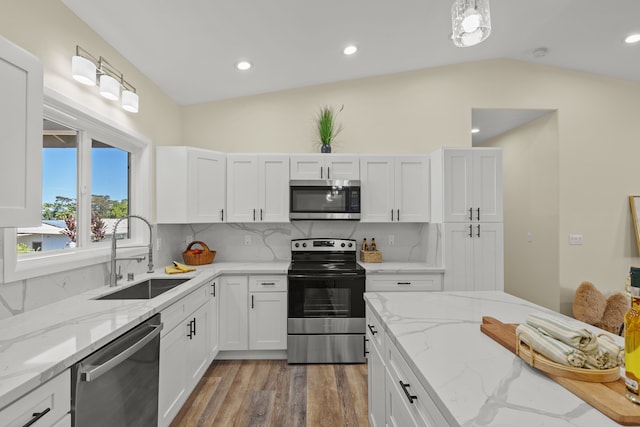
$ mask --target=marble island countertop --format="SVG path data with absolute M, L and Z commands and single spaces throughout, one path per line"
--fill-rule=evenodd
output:
M 418 292 L 407 293 L 395 292 L 365 293 L 365 299 L 383 325 L 387 333 L 450 424 L 456 426 L 518 426 L 587 427 L 618 426 L 618 424 L 533 368 L 480 331 L 481 317 L 491 316 L 505 323 L 523 323 L 529 313 L 549 310 L 502 292 Z M 614 338 L 622 345 L 622 337 Z
M 289 262 L 251 263 L 247 262 L 233 263 L 215 263 L 204 266 L 196 266 L 196 272 L 170 275 L 159 273 L 140 275 L 131 284 L 153 277 L 189 278 L 190 280 L 150 300 L 96 300 L 96 298 L 127 286 L 128 282 L 124 281 L 116 288 L 103 286 L 43 307 L 0 321 L 0 409 L 67 369 L 113 339 L 197 289 L 205 282 L 221 274 L 286 274 Z M 156 272 L 162 272 L 162 268 L 156 268 Z
M 433 273 L 444 273 L 445 269 L 442 267 L 435 267 L 426 263 L 416 262 L 389 262 L 373 263 L 359 262 L 365 269 L 368 274 L 410 274 Z

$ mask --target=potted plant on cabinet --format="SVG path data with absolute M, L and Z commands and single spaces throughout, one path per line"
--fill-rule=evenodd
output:
M 321 147 L 321 153 L 330 153 L 332 143 L 334 143 L 337 136 L 342 130 L 341 124 L 337 124 L 335 120 L 338 113 L 342 111 L 344 107 L 343 104 L 338 112 L 335 112 L 333 107 L 325 106 L 321 108 L 316 117 L 316 128 Z

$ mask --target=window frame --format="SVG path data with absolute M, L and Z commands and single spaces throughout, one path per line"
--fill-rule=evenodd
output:
M 143 216 L 151 221 L 151 156 L 152 146 L 151 141 L 135 132 L 125 128 L 105 117 L 52 90 L 44 88 L 43 117 L 79 131 L 79 137 L 91 144 L 91 140 L 97 140 L 126 151 L 130 152 L 130 190 L 129 213 Z M 3 282 L 8 283 L 107 262 L 110 260 L 111 242 L 102 242 L 87 244 L 91 237 L 85 233 L 78 248 L 70 248 L 20 256 L 16 253 L 17 239 L 17 228 L 4 228 L 4 255 Z M 82 224 L 90 224 L 91 208 L 90 204 L 91 192 L 91 175 L 82 169 L 91 164 L 91 151 L 86 149 L 78 164 L 78 222 Z M 128 245 L 135 246 L 148 244 L 148 228 L 139 221 L 132 221 L 129 227 L 130 239 L 119 240 L 119 254 L 136 253 L 141 251 L 136 249 L 121 250 Z

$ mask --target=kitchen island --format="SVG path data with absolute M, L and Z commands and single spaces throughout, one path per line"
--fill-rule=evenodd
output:
M 530 313 L 551 311 L 497 290 L 481 292 L 391 292 L 365 293 L 368 315 L 367 324 L 377 323 L 381 328 L 375 336 L 369 336 L 372 341 L 384 333 L 386 341 L 384 354 L 388 356 L 396 350 L 431 400 L 434 425 L 469 426 L 563 426 L 598 427 L 619 425 L 532 367 L 479 331 L 483 316 L 491 316 L 505 323 L 522 323 Z M 387 363 L 386 372 L 397 362 Z M 378 386 L 369 394 L 381 393 Z M 621 344 L 621 337 L 614 337 Z M 387 417 L 390 412 L 387 404 Z

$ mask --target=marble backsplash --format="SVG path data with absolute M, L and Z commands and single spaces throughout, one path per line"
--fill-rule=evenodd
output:
M 383 261 L 404 262 L 423 262 L 436 267 L 442 265 L 441 244 L 441 227 L 437 224 L 377 224 L 342 221 L 329 222 L 315 221 L 297 221 L 292 223 L 276 224 L 253 223 L 227 224 L 157 225 L 155 234 L 160 240 L 160 247 L 154 247 L 154 263 L 158 272 L 173 260 L 182 261 L 181 252 L 187 247 L 187 237 L 204 242 L 217 253 L 214 262 L 252 261 L 256 262 L 285 261 L 290 260 L 290 240 L 301 238 L 353 238 L 360 244 L 363 238 L 375 238 L 379 249 L 383 252 Z M 102 264 L 14 282 L 0 284 L 0 319 L 16 315 L 104 285 L 109 282 L 109 263 Z M 144 273 L 147 264 L 131 262 L 122 266 L 123 272 Z M 394 240 L 394 245 L 388 245 L 390 234 Z M 0 231 L 0 251 L 3 246 Z M 247 235 L 250 243 L 246 245 Z

